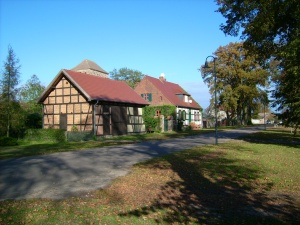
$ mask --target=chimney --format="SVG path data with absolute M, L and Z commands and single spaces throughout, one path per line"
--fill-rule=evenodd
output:
M 164 72 L 163 74 L 162 72 L 159 78 L 160 81 L 162 82 L 166 81 L 165 76 Z

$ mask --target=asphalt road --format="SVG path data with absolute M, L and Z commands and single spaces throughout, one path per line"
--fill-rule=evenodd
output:
M 211 144 L 215 143 L 214 133 L 202 135 L 172 139 L 164 141 L 151 141 L 134 144 L 131 144 L 92 149 L 80 151 L 59 153 L 48 155 L 18 158 L 16 159 L 0 160 L 0 200 L 11 199 L 21 199 L 42 198 L 59 199 L 72 196 L 85 195 L 90 191 L 102 188 L 109 184 L 113 179 L 127 174 L 133 164 L 144 161 L 151 158 L 207 144 Z M 261 128 L 249 128 L 230 130 L 218 133 L 219 144 L 243 135 L 259 131 Z

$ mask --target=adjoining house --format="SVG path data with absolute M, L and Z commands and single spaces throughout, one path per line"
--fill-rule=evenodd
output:
M 172 105 L 176 106 L 176 118 L 173 119 L 178 123 L 180 122 L 184 126 L 193 124 L 194 127 L 202 128 L 202 109 L 198 103 L 179 85 L 171 82 L 166 81 L 164 74 L 161 74 L 159 79 L 146 75 L 136 87 L 134 90 L 149 103 L 150 106 Z
M 149 104 L 143 99 L 123 81 L 112 80 L 108 78 L 108 73 L 95 63 L 89 60 L 85 60 L 71 70 L 62 69 L 52 81 L 37 101 L 43 105 L 43 128 L 56 128 L 64 129 L 68 131 L 76 130 L 81 131 L 88 131 L 92 132 L 97 136 L 134 134 L 145 132 L 145 127 L 142 116 L 142 108 Z

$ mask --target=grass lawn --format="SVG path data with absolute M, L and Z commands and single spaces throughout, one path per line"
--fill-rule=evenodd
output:
M 249 135 L 242 140 L 238 140 L 216 146 L 210 145 L 195 148 L 147 161 L 134 166 L 131 173 L 126 176 L 118 178 L 107 188 L 88 193 L 81 197 L 75 197 L 59 200 L 44 200 L 38 199 L 13 201 L 13 200 L 0 201 L 0 224 L 300 224 L 300 153 L 299 136 L 294 138 L 286 132 L 278 130 L 268 130 L 255 134 Z M 275 137 L 275 143 L 271 142 Z

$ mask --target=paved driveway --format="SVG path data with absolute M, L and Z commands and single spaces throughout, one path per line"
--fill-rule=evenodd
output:
M 197 146 L 208 144 L 212 144 L 215 142 L 214 133 L 208 134 L 162 141 L 152 141 L 125 145 L 91 149 L 82 151 L 58 153 L 47 155 L 4 160 L 0 160 L 0 200 L 9 199 L 49 198 L 54 199 L 58 199 L 81 194 L 107 186 L 113 179 L 127 174 L 133 164 L 155 157 L 191 148 Z M 248 133 L 257 132 L 261 128 L 249 128 L 245 129 L 231 130 L 219 132 L 219 143 L 221 143 Z

